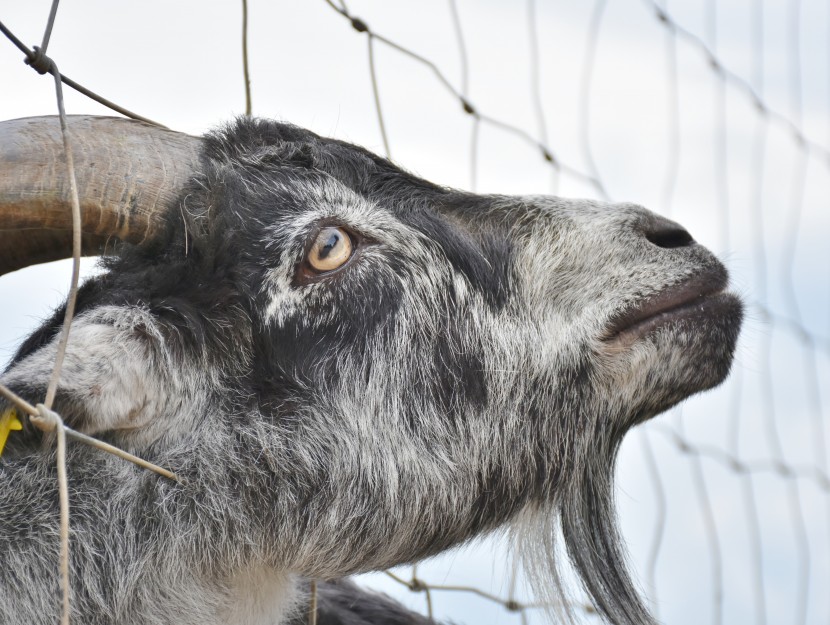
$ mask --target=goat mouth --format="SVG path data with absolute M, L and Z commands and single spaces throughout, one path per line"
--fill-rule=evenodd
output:
M 725 292 L 727 278 L 726 271 L 714 269 L 700 273 L 681 283 L 671 286 L 625 310 L 611 319 L 607 328 L 602 337 L 603 342 L 619 345 L 626 345 L 646 336 L 661 327 L 678 322 L 700 323 L 714 316 L 719 316 L 734 304 L 735 296 Z

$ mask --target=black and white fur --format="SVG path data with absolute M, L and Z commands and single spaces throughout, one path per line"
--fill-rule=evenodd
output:
M 559 578 L 550 548 L 560 525 L 574 569 L 609 622 L 634 625 L 653 622 L 628 578 L 613 515 L 612 478 L 616 450 L 625 431 L 694 393 L 718 384 L 728 372 L 742 314 L 736 299 L 720 314 L 663 326 L 626 346 L 603 340 L 610 321 L 637 303 L 706 271 L 725 283 L 726 273 L 709 251 L 689 240 L 660 237 L 679 228 L 639 207 L 545 197 L 481 196 L 437 187 L 362 149 L 272 121 L 244 119 L 207 137 L 202 170 L 169 211 L 169 239 L 150 252 L 126 247 L 103 261 L 108 271 L 83 285 L 55 407 L 70 426 L 113 442 L 177 473 L 185 483 L 172 482 L 100 452 L 69 443 L 73 618 L 83 624 L 257 625 L 301 622 L 306 578 L 332 579 L 418 560 L 500 527 L 519 532 L 540 589 L 552 589 Z M 58 510 L 53 443 L 28 427 L 12 437 L 0 462 L 0 624 L 55 623 L 58 611 Z M 32 402 L 42 398 L 52 365 L 61 310 L 26 341 L 1 380 Z M 343 583 L 321 586 L 324 623 L 420 623 L 419 618 Z M 324 225 L 343 226 L 355 236 L 356 252 L 344 268 L 309 281 L 297 277 L 311 238 Z

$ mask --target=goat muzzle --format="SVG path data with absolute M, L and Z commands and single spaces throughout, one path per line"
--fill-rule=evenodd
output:
M 198 166 L 202 139 L 129 119 L 86 116 L 67 116 L 68 130 L 73 153 L 82 217 L 83 255 L 102 254 L 108 241 L 117 240 L 138 245 L 150 245 L 166 230 L 167 213 Z M 18 119 L 0 122 L 0 275 L 31 265 L 71 257 L 72 224 L 67 175 L 59 120 L 57 116 Z

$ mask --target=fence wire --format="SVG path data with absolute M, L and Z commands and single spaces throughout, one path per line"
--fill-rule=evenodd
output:
M 154 470 L 171 479 L 177 479 L 174 474 L 108 444 L 77 432 L 64 425 L 60 415 L 51 410 L 58 388 L 73 320 L 78 291 L 82 250 L 81 211 L 76 180 L 71 137 L 68 129 L 62 89 L 62 84 L 67 81 L 59 71 L 56 63 L 46 54 L 57 14 L 59 0 L 53 0 L 40 47 L 29 50 L 0 22 L 0 31 L 26 55 L 26 63 L 41 74 L 50 74 L 54 77 L 57 105 L 63 143 L 63 154 L 69 182 L 69 209 L 72 215 L 72 266 L 69 291 L 61 330 L 59 334 L 54 364 L 43 402 L 33 406 L 0 383 L 0 393 L 38 428 L 45 432 L 55 432 L 60 519 L 59 528 L 60 539 L 58 568 L 61 594 L 60 625 L 69 625 L 71 614 L 70 543 L 70 507 L 66 460 L 66 439 L 69 437 L 131 461 L 145 469 Z M 126 114 L 126 110 L 95 95 L 97 101 Z M 83 93 L 89 90 L 77 89 Z M 93 97 L 92 92 L 88 92 L 89 97 Z
M 827 469 L 826 415 L 822 401 L 818 358 L 828 355 L 827 338 L 805 326 L 794 283 L 796 254 L 803 217 L 807 167 L 812 162 L 826 170 L 830 164 L 830 150 L 802 128 L 800 34 L 802 3 L 790 3 L 787 21 L 791 109 L 789 116 L 776 110 L 765 98 L 764 3 L 758 2 L 751 7 L 753 76 L 748 80 L 732 69 L 717 53 L 718 16 L 714 0 L 704 3 L 705 36 L 699 36 L 672 16 L 666 2 L 644 1 L 645 7 L 653 13 L 657 27 L 664 31 L 667 94 L 667 149 L 661 209 L 671 216 L 682 152 L 678 46 L 686 45 L 705 58 L 715 85 L 716 121 L 712 151 L 722 251 L 733 246 L 730 223 L 727 97 L 747 99 L 755 111 L 756 123 L 751 200 L 757 301 L 751 303 L 752 312 L 763 318 L 769 329 L 760 339 L 761 417 L 766 433 L 766 454 L 748 461 L 738 448 L 742 429 L 748 426 L 740 420 L 742 375 L 738 374 L 731 380 L 733 403 L 722 408 L 729 418 L 729 436 L 722 444 L 696 443 L 685 434 L 682 416 L 673 429 L 658 421 L 643 429 L 641 443 L 656 502 L 655 526 L 645 570 L 648 589 L 659 612 L 657 569 L 663 538 L 671 528 L 667 526 L 667 488 L 649 441 L 649 432 L 659 433 L 687 458 L 703 527 L 705 551 L 710 562 L 711 608 L 708 622 L 722 624 L 730 586 L 725 578 L 717 509 L 712 505 L 711 483 L 703 466 L 708 463 L 740 478 L 751 554 L 748 572 L 753 581 L 754 622 L 770 623 L 767 601 L 771 589 L 765 578 L 764 546 L 757 496 L 759 480 L 773 476 L 786 483 L 785 506 L 795 545 L 793 556 L 797 571 L 796 591 L 792 607 L 793 623 L 807 623 L 810 603 L 811 556 L 829 562 L 828 553 L 813 550 L 807 526 L 802 483 L 811 482 L 825 501 L 826 525 L 830 529 L 830 482 Z M 556 171 L 588 181 L 601 199 L 614 199 L 593 155 L 591 115 L 596 57 L 609 0 L 595 0 L 589 22 L 580 82 L 580 136 L 586 172 L 555 157 L 549 141 L 539 77 L 540 54 L 537 37 L 536 0 L 526 1 L 532 100 L 536 125 L 535 135 L 518 123 L 483 115 L 486 104 L 471 101 L 467 79 L 468 58 L 458 9 L 454 1 L 449 2 L 463 69 L 460 89 L 453 86 L 438 63 L 368 28 L 366 16 L 350 12 L 346 6 L 325 0 L 330 7 L 347 19 L 357 31 L 430 68 L 440 85 L 458 98 L 462 110 L 478 121 L 505 130 L 535 146 Z M 781 239 L 786 249 L 780 266 L 785 312 L 771 309 L 769 302 L 768 254 L 764 224 L 764 189 L 767 136 L 775 126 L 787 133 L 797 153 L 792 160 L 792 187 L 787 230 Z M 782 418 L 773 393 L 783 391 L 773 376 L 772 339 L 779 329 L 801 348 L 812 423 L 813 462 L 793 463 L 785 454 L 780 431 Z M 384 144 L 389 153 L 389 139 L 378 97 L 378 80 L 374 57 L 370 56 L 370 72 Z M 411 582 L 395 577 L 412 591 L 425 592 L 443 586 L 426 584 L 413 573 Z M 477 125 L 471 140 L 472 183 L 475 187 L 478 139 Z M 827 574 L 813 588 L 827 588 Z M 830 609 L 822 617 L 816 614 L 816 623 L 830 619 Z M 696 610 L 693 622 L 703 622 L 704 614 Z M 516 604 L 509 600 L 500 603 L 509 609 Z M 493 595 L 472 589 L 488 599 Z M 432 602 L 428 600 L 429 614 L 433 614 Z
M 813 242 L 827 239 L 826 211 L 816 207 L 830 192 L 830 119 L 814 120 L 816 107 L 805 104 L 805 85 L 823 81 L 823 111 L 830 109 L 830 9 L 817 2 L 796 1 L 782 6 L 759 0 L 728 19 L 716 1 L 594 0 L 584 18 L 584 39 L 576 81 L 570 85 L 578 103 L 577 142 L 560 140 L 554 120 L 561 112 L 546 88 L 546 54 L 570 55 L 572 51 L 549 44 L 550 15 L 567 8 L 539 0 L 516 3 L 510 10 L 519 13 L 526 33 L 514 43 L 526 51 L 528 117 L 489 115 L 490 102 L 476 96 L 476 56 L 470 49 L 476 5 L 455 0 L 434 6 L 433 22 L 446 21 L 453 36 L 454 59 L 434 58 L 369 26 L 381 4 L 320 0 L 319 21 L 332 11 L 367 42 L 366 66 L 352 71 L 368 73 L 374 110 L 384 150 L 392 157 L 398 143 L 384 99 L 385 75 L 379 63 L 392 55 L 429 70 L 436 91 L 412 94 L 414 111 L 443 90 L 458 102 L 457 112 L 447 114 L 451 124 L 464 124 L 468 134 L 469 188 L 476 190 L 481 182 L 482 132 L 486 129 L 511 135 L 531 148 L 547 168 L 546 183 L 552 193 L 575 181 L 599 199 L 621 199 L 611 159 L 598 148 L 596 102 L 608 76 L 599 72 L 603 55 L 626 53 L 609 34 L 622 13 L 647 19 L 662 42 L 651 50 L 664 61 L 665 75 L 653 77 L 665 94 L 663 170 L 645 175 L 660 180 L 660 206 L 651 207 L 682 220 L 691 217 L 680 186 L 690 137 L 683 124 L 696 113 L 684 108 L 684 95 L 691 88 L 711 90 L 713 112 L 709 153 L 719 251 L 745 255 L 749 264 L 749 326 L 734 374 L 713 405 L 692 401 L 635 432 L 622 460 L 639 469 L 648 481 L 649 539 L 631 547 L 633 560 L 656 611 L 670 623 L 818 623 L 830 620 L 826 589 L 830 583 L 830 474 L 828 470 L 826 393 L 830 361 L 830 270 L 826 249 Z M 434 596 L 439 593 L 457 593 L 498 606 L 527 624 L 540 605 L 520 597 L 521 574 L 513 565 L 500 583 L 508 597 L 464 581 L 429 582 L 414 567 L 409 574 L 389 570 L 384 576 L 396 587 L 425 596 L 425 613 L 437 619 L 446 618 Z M 59 73 L 46 55 L 58 4 L 54 1 L 41 47 L 30 49 L 1 21 L 0 30 L 37 70 L 53 71 L 57 80 L 125 116 L 156 123 L 115 104 Z M 807 26 L 825 23 L 821 58 L 804 60 L 802 36 Z M 247 41 L 248 11 L 263 10 L 260 3 L 243 0 L 243 39 L 246 112 L 252 111 Z M 730 34 L 737 20 L 747 30 L 746 63 L 736 63 Z M 701 412 L 716 411 L 725 423 L 722 435 L 695 426 Z M 672 579 L 678 567 L 707 571 L 696 589 Z M 807 258 L 819 297 L 799 286 Z M 706 64 L 706 83 L 688 73 L 692 55 Z M 767 42 L 784 38 L 785 59 L 773 58 Z M 672 512 L 680 505 L 685 512 L 694 500 L 698 525 Z M 704 585 L 709 605 L 684 605 L 684 596 L 698 597 Z M 694 544 L 685 551 L 667 547 L 688 535 Z M 735 145 L 750 143 L 745 163 L 735 157 Z M 594 612 L 588 603 L 574 605 L 589 618 Z M 788 187 L 784 202 L 771 188 Z M 828 126 L 825 140 L 817 138 L 820 123 Z M 788 151 L 781 155 L 781 136 L 787 137 Z M 455 81 L 446 64 L 460 69 Z M 668 561 L 681 553 L 692 561 Z M 782 80 L 787 102 L 780 102 Z M 781 582 L 783 570 L 794 580 Z

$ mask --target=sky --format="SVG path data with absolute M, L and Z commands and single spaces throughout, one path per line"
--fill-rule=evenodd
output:
M 568 168 L 599 177 L 610 200 L 635 202 L 677 220 L 726 262 L 735 288 L 748 302 L 748 316 L 730 381 L 717 390 L 692 399 L 629 435 L 619 460 L 618 491 L 622 528 L 640 584 L 665 623 L 826 623 L 830 615 L 830 493 L 813 478 L 786 479 L 767 468 L 781 462 L 825 475 L 830 373 L 830 214 L 827 204 L 830 193 L 830 5 L 821 1 L 609 0 L 599 2 L 551 0 L 422 0 L 416 3 L 347 0 L 348 10 L 386 38 L 430 60 L 452 87 L 486 117 L 512 125 L 544 145 Z M 198 134 L 245 112 L 240 43 L 241 3 L 188 0 L 117 3 L 91 0 L 61 5 L 48 52 L 66 75 L 108 98 L 176 130 Z M 290 122 L 385 153 L 369 68 L 367 38 L 323 0 L 250 0 L 249 46 L 253 113 Z M 475 123 L 431 67 L 377 40 L 373 47 L 378 93 L 391 157 L 405 168 L 438 183 L 483 192 L 598 197 L 598 191 L 581 177 L 558 171 L 542 158 L 539 146 L 493 123 Z M 0 278 L 0 359 L 8 359 L 21 339 L 65 296 L 70 278 L 67 262 L 31 268 Z M 500 541 L 488 540 L 420 564 L 417 574 L 432 583 L 474 586 L 506 597 L 512 566 Z M 56 113 L 53 83 L 24 65 L 16 48 L 0 40 L 0 119 Z M 434 592 L 435 615 L 459 623 L 518 624 L 520 618 L 468 592 Z M 0 7 L 0 19 L 30 46 L 40 42 L 50 2 L 5 0 Z M 425 601 L 381 574 L 362 579 L 420 610 Z M 112 114 L 97 104 L 65 89 L 68 113 Z M 722 461 L 724 451 L 757 467 L 747 478 Z M 706 456 L 685 455 L 671 436 L 679 431 Z M 660 22 L 654 7 L 664 7 L 672 19 Z M 820 347 L 809 350 L 804 335 Z

